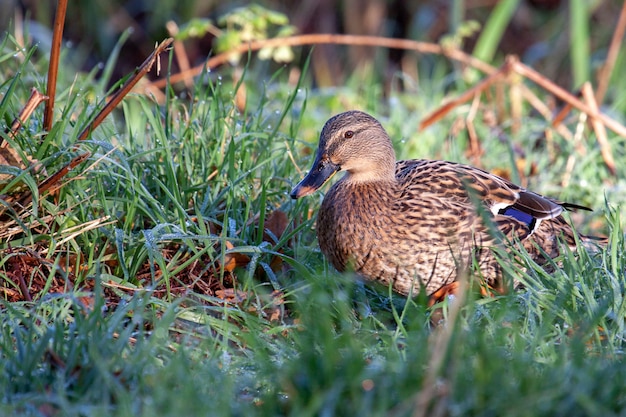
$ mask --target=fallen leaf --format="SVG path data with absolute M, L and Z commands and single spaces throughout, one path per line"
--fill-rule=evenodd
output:
M 286 214 L 280 210 L 275 210 L 267 216 L 264 227 L 263 240 L 272 244 L 276 244 L 280 239 L 288 226 L 289 220 Z M 279 271 L 282 267 L 283 263 L 281 258 L 278 256 L 273 256 L 270 262 L 270 268 L 275 272 Z
M 232 288 L 227 288 L 223 289 L 217 290 L 216 289 L 215 294 L 216 297 L 229 302 L 240 303 L 244 301 L 248 298 L 246 293 L 242 291 L 236 290 Z
M 227 252 L 235 248 L 233 244 L 229 241 L 225 241 L 226 252 L 224 255 L 224 261 L 223 268 L 225 272 L 233 272 L 236 267 L 242 267 L 247 265 L 250 261 L 250 257 L 244 254 L 236 252 Z

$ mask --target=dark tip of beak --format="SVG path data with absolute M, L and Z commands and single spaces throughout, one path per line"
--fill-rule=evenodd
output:
M 291 192 L 290 195 L 292 199 L 296 199 L 302 197 L 312 194 L 325 184 L 333 175 L 341 169 L 339 165 L 331 163 L 331 162 L 325 159 L 321 159 L 318 157 L 312 168 L 302 181 L 295 186 Z
M 308 186 L 300 184 L 299 184 L 291 191 L 290 196 L 293 199 L 297 199 L 311 194 L 315 192 L 317 189 L 316 187 Z

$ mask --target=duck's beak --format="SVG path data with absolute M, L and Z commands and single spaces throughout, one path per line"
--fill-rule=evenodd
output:
M 294 187 L 290 194 L 291 198 L 295 199 L 309 195 L 313 193 L 321 187 L 337 172 L 342 168 L 338 165 L 333 163 L 328 159 L 318 155 L 314 163 L 312 168 L 304 179 Z

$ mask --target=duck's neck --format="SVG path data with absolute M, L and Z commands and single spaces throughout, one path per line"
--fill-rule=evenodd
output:
M 353 170 L 347 171 L 345 177 L 345 181 L 356 184 L 395 184 L 396 180 L 395 173 L 395 169 L 390 171 L 388 170 L 381 171 L 367 170 Z
M 346 180 L 355 183 L 395 183 L 396 179 L 395 175 L 396 165 L 395 154 L 390 143 L 389 146 L 379 149 L 375 149 L 360 158 L 357 163 L 344 165 L 343 168 L 347 173 Z

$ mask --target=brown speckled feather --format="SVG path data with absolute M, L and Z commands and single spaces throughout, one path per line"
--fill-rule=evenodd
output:
M 480 169 L 452 162 L 429 160 L 396 161 L 390 139 L 378 121 L 363 112 L 350 111 L 329 120 L 322 131 L 317 156 L 310 173 L 292 190 L 292 197 L 297 198 L 314 192 L 339 170 L 347 174 L 329 189 L 319 210 L 317 225 L 318 239 L 321 250 L 339 271 L 353 269 L 367 279 L 390 285 L 401 294 L 417 294 L 423 284 L 429 294 L 454 281 L 474 265 L 480 266 L 476 273 L 492 286 L 500 288 L 502 275 L 501 269 L 491 249 L 497 246 L 505 248 L 513 242 L 520 242 L 538 263 L 545 262 L 542 251 L 551 257 L 558 256 L 560 241 L 574 247 L 575 233 L 560 214 L 566 209 L 584 207 L 563 203 L 534 193 Z

